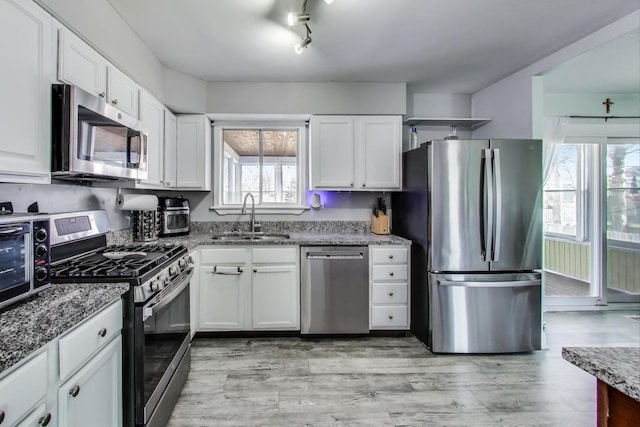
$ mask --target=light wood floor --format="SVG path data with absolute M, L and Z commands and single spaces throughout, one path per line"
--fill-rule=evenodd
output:
M 640 324 L 629 317 L 640 312 L 562 312 L 545 314 L 548 349 L 528 354 L 508 355 L 432 355 L 415 337 L 393 338 L 311 339 L 289 338 L 195 339 L 192 345 L 192 371 L 170 419 L 169 426 L 301 426 L 384 425 L 407 426 L 595 426 L 595 378 L 560 358 L 561 347 L 567 345 L 640 345 Z

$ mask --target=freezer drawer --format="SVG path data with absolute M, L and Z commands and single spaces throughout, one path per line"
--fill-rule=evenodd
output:
M 429 276 L 429 291 L 431 304 L 428 343 L 434 353 L 504 353 L 533 351 L 541 349 L 541 282 L 539 273 L 466 275 L 460 274 L 431 274 Z

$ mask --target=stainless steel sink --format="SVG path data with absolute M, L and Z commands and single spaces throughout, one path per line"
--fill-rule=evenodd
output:
M 247 233 L 229 233 L 231 234 L 216 235 L 212 237 L 213 240 L 226 241 L 274 241 L 288 239 L 290 236 L 287 234 L 279 234 Z

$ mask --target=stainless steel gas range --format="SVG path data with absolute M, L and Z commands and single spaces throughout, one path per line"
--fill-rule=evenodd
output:
M 125 282 L 130 284 L 130 290 L 124 295 L 123 360 L 123 393 L 124 425 L 165 426 L 186 379 L 190 366 L 190 331 L 189 286 L 193 271 L 193 262 L 184 246 L 168 244 L 139 244 L 112 246 L 106 245 L 106 234 L 110 229 L 105 211 L 96 210 L 51 215 L 51 279 L 54 283 L 77 282 L 88 283 Z

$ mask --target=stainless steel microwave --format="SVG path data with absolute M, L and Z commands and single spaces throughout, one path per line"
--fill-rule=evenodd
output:
M 52 177 L 62 179 L 109 180 L 147 179 L 147 133 L 141 130 L 138 119 L 119 110 L 106 102 L 103 98 L 95 96 L 75 86 L 62 84 L 53 84 L 52 92 Z
M 39 291 L 50 287 L 49 221 L 49 217 L 36 214 L 12 214 L 0 216 L 0 308 L 28 297 Z

